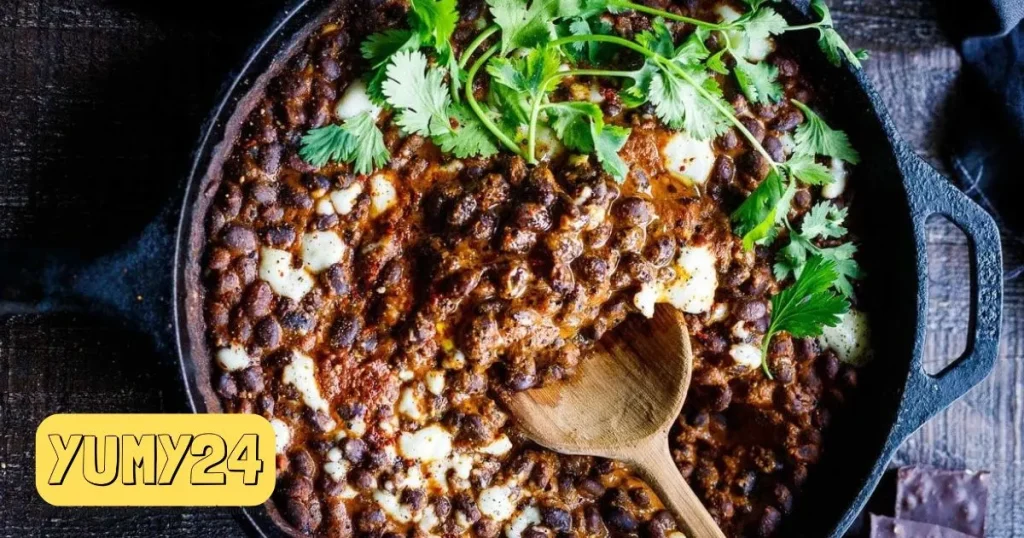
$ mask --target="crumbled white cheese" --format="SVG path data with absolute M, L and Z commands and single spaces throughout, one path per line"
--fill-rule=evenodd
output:
M 343 189 L 332 191 L 329 196 L 331 202 L 336 212 L 342 215 L 348 215 L 352 211 L 359 196 L 363 191 L 363 184 L 356 182 L 351 185 Z
M 301 238 L 301 253 L 304 267 L 311 272 L 318 273 L 341 261 L 345 254 L 347 247 L 337 233 L 333 231 L 316 231 L 309 233 L 303 234 Z
M 440 370 L 431 370 L 425 374 L 424 382 L 426 387 L 429 392 L 435 395 L 440 395 L 443 393 L 445 386 L 445 373 Z
M 540 512 L 536 506 L 530 505 L 523 509 L 506 527 L 506 536 L 509 538 L 521 538 L 522 534 L 529 526 L 538 524 L 542 522 Z
M 840 159 L 833 158 L 831 164 L 831 173 L 833 181 L 822 188 L 822 196 L 829 199 L 833 199 L 842 195 L 846 187 L 848 175 L 844 162 Z
M 326 456 L 328 461 L 335 462 L 340 461 L 343 455 L 341 450 L 337 447 L 332 447 L 328 452 Z
M 872 351 L 870 347 L 870 326 L 868 317 L 865 313 L 852 309 L 843 315 L 841 323 L 835 327 L 824 327 L 822 335 L 817 339 L 820 345 L 833 349 L 841 361 L 855 366 L 860 366 L 867 363 L 872 357 Z
M 661 151 L 665 167 L 673 175 L 698 185 L 703 185 L 710 176 L 716 159 L 711 145 L 711 140 L 698 140 L 683 131 L 672 135 Z
M 498 438 L 492 441 L 492 442 L 477 449 L 478 452 L 490 455 L 500 456 L 508 453 L 513 447 L 511 442 L 507 435 L 501 434 Z
M 368 94 L 366 86 L 362 80 L 357 78 L 348 87 L 336 107 L 335 112 L 339 119 L 344 120 L 354 117 L 363 112 L 369 112 L 371 117 L 376 119 L 381 111 L 380 107 L 373 103 Z
M 643 283 L 639 291 L 634 295 L 633 300 L 635 307 L 639 310 L 641 314 L 648 318 L 652 318 L 654 314 L 655 306 L 660 298 L 663 291 L 662 287 L 653 283 Z
M 317 201 L 316 208 L 316 213 L 320 215 L 329 215 L 335 213 L 335 209 L 329 197 L 325 197 Z
M 694 314 L 708 312 L 714 303 L 714 297 L 717 287 L 717 273 L 714 254 L 706 247 L 684 247 L 680 252 L 674 268 L 675 276 L 667 282 L 659 282 L 642 285 L 640 290 L 633 297 L 634 304 L 641 313 L 647 317 L 653 317 L 655 304 L 666 302 L 684 312 Z
M 677 278 L 666 290 L 667 301 L 681 311 L 693 314 L 701 313 L 709 311 L 713 304 L 718 282 L 715 255 L 706 247 L 692 247 L 688 246 L 681 249 L 677 261 Z
M 510 518 L 514 512 L 515 508 L 513 494 L 512 490 L 508 486 L 499 485 L 487 488 L 480 492 L 477 503 L 479 509 L 482 514 L 497 521 L 504 521 Z
M 739 339 L 744 340 L 749 337 L 751 333 L 746 326 L 746 322 L 741 320 L 736 322 L 731 329 L 732 335 Z
M 398 447 L 401 454 L 405 458 L 427 462 L 448 458 L 452 451 L 452 434 L 439 425 L 434 424 L 421 429 L 414 433 L 403 432 L 399 438 Z
M 370 187 L 370 212 L 371 216 L 376 216 L 384 212 L 396 203 L 397 197 L 397 193 L 393 184 L 384 174 L 377 174 L 371 178 Z
M 421 489 L 424 485 L 424 479 L 420 466 L 412 465 L 405 474 L 400 476 L 396 486 L 401 489 Z
M 269 421 L 275 434 L 275 449 L 277 454 L 283 454 L 287 448 L 291 440 L 291 434 L 289 426 L 283 421 L 277 418 L 274 418 Z
M 293 385 L 297 389 L 306 405 L 312 409 L 326 412 L 329 406 L 328 402 L 321 396 L 315 374 L 315 364 L 312 358 L 298 352 L 293 352 L 293 357 L 290 363 L 283 369 L 282 382 Z
M 761 350 L 757 347 L 751 344 L 744 343 L 731 346 L 729 353 L 737 365 L 749 368 L 755 368 L 761 366 Z
M 412 371 L 407 369 L 401 369 L 398 374 L 398 378 L 403 381 L 408 381 L 414 378 L 416 374 Z
M 727 304 L 719 302 L 714 304 L 711 310 L 709 322 L 713 323 L 718 322 L 725 320 L 728 316 L 729 312 L 729 308 Z
M 248 367 L 251 363 L 251 359 L 243 346 L 233 343 L 228 347 L 218 350 L 216 355 L 217 361 L 221 368 L 230 372 L 242 370 Z
M 795 150 L 796 146 L 795 140 L 793 136 L 789 131 L 780 137 L 780 140 L 782 144 L 784 154 L 788 156 L 793 154 Z
M 283 250 L 268 248 L 261 248 L 260 255 L 259 277 L 270 285 L 274 292 L 282 296 L 298 301 L 302 299 L 314 286 L 314 282 L 312 278 L 304 269 L 292 267 L 292 253 Z
M 423 510 L 418 526 L 421 531 L 428 533 L 437 526 L 440 522 L 435 510 L 434 506 L 429 506 Z
M 560 155 L 565 151 L 565 147 L 557 136 L 553 129 L 545 126 L 538 126 L 536 133 L 536 140 L 537 152 L 540 159 L 547 160 L 552 159 Z
M 412 511 L 408 506 L 402 505 L 394 494 L 381 490 L 376 490 L 373 494 L 373 498 L 383 511 L 395 521 L 401 523 L 407 523 L 411 521 L 413 517 Z
M 414 420 L 421 420 L 424 416 L 420 406 L 420 399 L 417 395 L 414 387 L 407 387 L 402 390 L 398 403 L 398 412 Z
M 345 480 L 348 470 L 348 463 L 344 461 L 328 461 L 323 466 L 324 473 L 336 482 L 342 482 Z

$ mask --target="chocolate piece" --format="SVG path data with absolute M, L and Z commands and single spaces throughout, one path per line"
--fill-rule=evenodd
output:
M 880 516 L 871 514 L 871 538 L 972 538 L 972 536 L 952 529 L 931 524 Z
M 938 470 L 925 467 L 904 467 L 899 470 L 895 514 L 896 518 L 937 525 L 978 537 L 984 536 L 989 476 L 989 472 L 953 471 Z

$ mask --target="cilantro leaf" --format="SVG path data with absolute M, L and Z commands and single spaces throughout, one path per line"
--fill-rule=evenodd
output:
M 354 163 L 354 171 L 359 174 L 368 174 L 387 163 L 390 157 L 383 140 L 383 134 L 369 112 L 363 112 L 347 120 L 341 125 L 330 125 L 309 131 L 301 140 L 300 156 L 313 166 L 322 167 L 331 161 L 350 163 Z
M 830 128 L 821 117 L 814 112 L 806 105 L 793 99 L 792 103 L 802 111 L 805 117 L 806 121 L 797 128 L 794 138 L 796 145 L 795 153 L 799 155 L 823 155 L 842 160 L 852 164 L 857 164 L 860 159 L 859 153 L 852 146 L 845 132 Z
M 764 4 L 770 2 L 774 0 L 743 0 L 743 2 L 749 6 L 752 10 L 756 10 L 760 8 Z
M 730 217 L 734 223 L 736 233 L 742 237 L 744 249 L 749 250 L 753 249 L 754 243 L 767 237 L 773 228 L 777 218 L 780 202 L 783 201 L 786 188 L 783 184 L 783 178 L 773 169 L 761 183 L 733 213 Z
M 739 25 L 745 30 L 747 42 L 762 41 L 772 35 L 777 35 L 785 32 L 789 26 L 787 21 L 773 9 L 766 7 L 762 9 L 757 9 L 749 12 L 735 21 L 735 24 Z
M 806 263 L 803 271 L 792 285 L 772 297 L 772 308 L 771 321 L 762 341 L 762 367 L 767 376 L 771 378 L 767 362 L 767 350 L 774 335 L 780 332 L 787 332 L 798 338 L 819 336 L 825 327 L 836 327 L 842 320 L 841 316 L 848 312 L 850 307 L 848 300 L 829 291 L 839 277 L 835 262 L 819 256 L 812 256 Z
M 791 176 L 795 177 L 806 184 L 813 185 L 823 185 L 831 183 L 835 180 L 827 167 L 815 161 L 813 155 L 797 154 L 783 164 Z
M 531 49 L 525 57 L 511 58 L 495 58 L 490 61 L 487 67 L 487 71 L 492 77 L 492 81 L 510 88 L 518 92 L 526 93 L 534 97 L 538 97 L 551 91 L 557 86 L 558 80 L 551 78 L 559 72 L 560 64 L 555 49 L 546 47 Z
M 623 183 L 628 175 L 629 169 L 626 163 L 618 154 L 627 141 L 630 135 L 630 129 L 606 124 L 601 130 L 597 128 L 596 123 L 592 123 L 591 128 L 596 154 L 605 171 L 609 173 L 619 183 Z
M 401 50 L 412 50 L 418 48 L 421 43 L 419 34 L 410 30 L 398 29 L 394 29 L 369 35 L 360 46 L 363 57 L 370 61 L 371 65 L 375 67 L 386 64 L 390 56 Z
M 848 234 L 844 223 L 848 211 L 844 208 L 840 209 L 828 201 L 815 205 L 804 217 L 799 233 L 791 229 L 790 242 L 778 252 L 773 271 L 777 279 L 782 280 L 792 275 L 799 278 L 805 269 L 807 259 L 811 256 L 818 256 L 835 264 L 837 276 L 834 282 L 834 287 L 847 297 L 853 296 L 853 289 L 850 279 L 859 279 L 864 275 L 859 265 L 853 258 L 858 248 L 852 243 L 844 243 L 834 247 L 819 247 L 813 240 L 839 238 Z
M 410 0 L 411 13 L 410 24 L 422 36 L 429 39 L 432 45 L 440 51 L 443 48 L 450 48 L 450 40 L 459 20 L 459 14 L 456 7 L 456 0 Z
M 443 81 L 443 70 L 427 69 L 427 59 L 420 51 L 400 51 L 394 55 L 386 71 L 387 78 L 382 85 L 382 90 L 389 104 L 398 111 L 397 122 L 406 133 L 430 136 L 447 133 L 451 128 L 447 111 L 450 101 L 447 87 Z
M 834 28 L 833 20 L 828 7 L 823 0 L 812 0 L 811 7 L 821 18 L 821 25 L 818 29 L 819 33 L 819 46 L 833 65 L 840 66 L 844 57 L 852 65 L 858 68 L 862 67 L 861 61 L 869 59 L 868 52 L 862 49 L 855 51 L 850 48 Z
M 534 0 L 528 7 L 526 0 L 487 0 L 494 21 L 502 30 L 501 34 L 502 43 L 501 54 L 504 55 L 516 48 L 524 48 L 533 47 L 544 43 L 556 37 L 552 9 L 558 7 L 557 2 L 550 0 Z
M 796 337 L 811 337 L 820 335 L 825 326 L 833 327 L 841 322 L 840 316 L 848 311 L 849 303 L 843 298 L 829 291 L 838 277 L 835 262 L 816 255 L 809 258 L 801 274 L 791 286 L 772 297 L 772 318 L 765 340 L 779 331 L 785 331 Z
M 595 149 L 595 137 L 591 125 L 595 126 L 598 132 L 604 128 L 603 113 L 597 104 L 588 102 L 559 102 L 548 105 L 545 110 L 552 119 L 551 126 L 562 143 L 570 149 L 584 153 L 593 153 Z
M 658 17 L 653 20 L 651 29 L 643 31 L 635 36 L 634 40 L 643 47 L 648 49 L 669 59 L 674 56 L 676 49 L 673 35 L 666 25 L 664 19 Z
M 751 63 L 738 56 L 734 56 L 736 62 L 735 73 L 738 85 L 748 100 L 752 102 L 769 103 L 779 101 L 783 96 L 783 89 L 777 80 L 778 76 L 778 68 L 768 62 Z
M 450 108 L 451 117 L 457 122 L 457 126 L 447 132 L 435 136 L 433 140 L 437 143 L 444 152 L 453 154 L 460 159 L 474 156 L 487 157 L 497 154 L 499 150 L 493 139 L 491 134 L 484 126 L 473 112 L 464 105 L 460 104 Z
M 649 85 L 648 98 L 655 106 L 655 111 L 659 118 L 670 127 L 676 129 L 683 129 L 699 140 L 708 140 L 726 131 L 729 125 L 728 119 L 690 83 L 665 68 L 653 75 Z M 697 68 L 683 68 L 693 82 L 699 85 L 715 99 L 722 108 L 729 109 L 729 104 L 723 100 L 721 90 L 714 78 L 710 77 L 705 70 Z

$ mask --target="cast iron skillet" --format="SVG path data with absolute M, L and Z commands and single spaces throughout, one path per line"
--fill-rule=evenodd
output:
M 849 134 L 864 158 L 858 169 L 857 204 L 863 210 L 858 228 L 870 281 L 861 300 L 871 314 L 876 361 L 861 371 L 860 398 L 849 405 L 854 411 L 833 420 L 822 462 L 810 476 L 802 499 L 780 533 L 785 536 L 839 537 L 851 526 L 902 441 L 929 419 L 981 381 L 992 370 L 997 353 L 1002 301 L 1001 254 L 997 228 L 989 216 L 923 161 L 901 140 L 879 99 L 862 72 L 828 66 L 814 44 L 815 35 L 804 35 L 793 38 L 808 51 L 803 64 L 823 75 L 833 100 L 832 115 Z M 182 372 L 192 407 L 196 412 L 221 412 L 220 404 L 211 386 L 211 354 L 205 339 L 199 262 L 206 239 L 203 220 L 219 183 L 222 164 L 241 125 L 268 82 L 332 7 L 337 0 L 299 0 L 281 14 L 227 87 L 224 96 L 208 121 L 196 152 L 181 211 L 176 249 L 174 284 L 174 322 Z M 971 283 L 968 344 L 965 353 L 936 376 L 926 375 L 921 368 L 927 307 L 925 221 L 931 215 L 943 215 L 962 229 L 970 241 Z M 257 536 L 292 535 L 270 503 L 262 507 L 241 510 Z M 778 7 L 792 21 L 809 23 L 807 1 L 797 0 Z M 354 10 L 350 20 L 358 21 L 359 13 Z

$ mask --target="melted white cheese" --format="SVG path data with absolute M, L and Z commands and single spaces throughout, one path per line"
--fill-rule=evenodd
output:
M 275 434 L 275 449 L 277 454 L 283 454 L 287 448 L 291 440 L 291 434 L 289 426 L 283 421 L 277 418 L 274 418 L 269 421 Z
M 332 231 L 316 231 L 309 233 L 303 234 L 301 238 L 301 254 L 304 267 L 311 272 L 318 273 L 341 261 L 346 251 L 346 246 L 337 233 Z
M 715 162 L 715 156 L 712 149 L 710 140 L 699 141 L 683 131 L 672 135 L 661 151 L 665 167 L 673 175 L 698 185 L 703 185 L 709 177 Z
M 434 424 L 421 429 L 414 433 L 404 432 L 400 436 L 398 444 L 399 452 L 403 457 L 424 462 L 430 462 L 447 458 L 452 453 L 452 435 L 439 425 Z
M 338 118 L 342 120 L 349 119 L 363 112 L 369 112 L 371 117 L 376 119 L 382 109 L 373 103 L 368 94 L 365 83 L 360 79 L 355 79 L 348 87 L 336 107 L 335 112 Z
M 335 213 L 335 209 L 329 197 L 325 197 L 317 201 L 316 208 L 316 213 L 320 215 L 327 215 Z
M 347 215 L 352 211 L 359 196 L 363 191 L 363 185 L 357 182 L 343 189 L 332 191 L 329 196 L 335 210 L 338 214 Z
M 229 347 L 218 350 L 216 356 L 218 364 L 225 370 L 230 372 L 242 370 L 248 367 L 251 363 L 251 359 L 243 346 L 236 344 L 231 344 Z
M 293 385 L 299 392 L 305 404 L 312 409 L 327 412 L 330 404 L 321 396 L 315 374 L 315 364 L 312 358 L 298 352 L 293 352 L 293 357 L 290 363 L 283 369 L 282 382 Z
M 438 370 L 432 370 L 425 374 L 424 382 L 428 391 L 435 395 L 441 395 L 443 392 L 446 384 L 444 371 Z
M 383 511 L 395 521 L 401 523 L 407 523 L 411 521 L 413 517 L 412 512 L 408 506 L 402 505 L 394 494 L 381 490 L 376 490 L 373 494 L 373 498 Z
M 644 284 L 633 298 L 634 304 L 641 313 L 647 317 L 653 317 L 655 304 L 667 302 L 683 312 L 695 314 L 709 311 L 714 303 L 714 297 L 717 287 L 717 272 L 714 255 L 708 247 L 685 247 L 681 250 L 674 267 L 675 275 L 670 281 Z
M 282 296 L 298 301 L 302 299 L 314 286 L 314 282 L 311 276 L 302 268 L 297 269 L 292 266 L 292 254 L 286 251 L 269 248 L 261 248 L 260 255 L 259 277 L 270 285 L 274 292 Z
M 385 175 L 377 174 L 371 178 L 370 185 L 370 212 L 371 216 L 376 216 L 386 211 L 396 203 L 397 199 L 397 193 L 393 184 Z
M 845 190 L 847 183 L 848 174 L 843 161 L 839 159 L 833 158 L 831 164 L 831 173 L 833 181 L 822 188 L 822 196 L 829 199 L 833 199 L 842 195 Z
M 729 353 L 737 365 L 749 368 L 755 368 L 761 366 L 761 350 L 757 347 L 751 344 L 744 343 L 731 346 Z
M 509 538 L 521 538 L 522 534 L 529 526 L 538 524 L 542 522 L 540 512 L 535 506 L 531 505 L 523 509 L 506 527 L 506 536 Z
M 870 347 L 870 326 L 868 317 L 864 312 L 852 309 L 843 316 L 841 323 L 835 327 L 825 327 L 822 335 L 817 339 L 820 345 L 833 349 L 843 362 L 856 366 L 860 366 L 867 363 L 872 357 L 872 351 Z
M 343 482 L 347 476 L 348 468 L 348 463 L 344 461 L 329 461 L 323 465 L 323 470 L 326 475 L 332 478 L 336 482 Z
M 398 412 L 414 420 L 419 421 L 424 417 L 420 404 L 420 399 L 417 395 L 415 389 L 411 387 L 407 387 L 402 390 L 398 404 Z
M 510 518 L 514 512 L 515 507 L 512 489 L 506 486 L 492 486 L 481 491 L 478 500 L 478 507 L 481 513 L 497 521 L 504 521 Z
M 498 438 L 492 441 L 492 442 L 477 449 L 478 452 L 490 455 L 500 456 L 508 453 L 513 447 L 511 442 L 507 435 L 501 434 Z

